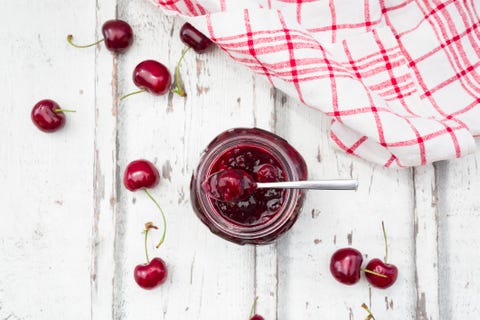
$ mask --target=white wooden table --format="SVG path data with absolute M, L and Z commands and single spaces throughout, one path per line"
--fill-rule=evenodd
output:
M 0 141 L 0 320 L 83 319 L 149 319 L 196 320 L 217 319 L 246 320 L 254 297 L 259 296 L 257 311 L 267 319 L 364 319 L 366 315 L 360 304 L 367 303 L 378 319 L 478 319 L 480 291 L 480 237 L 480 153 L 457 160 L 406 170 L 393 170 L 375 166 L 332 149 L 327 137 L 329 119 L 272 89 L 265 80 L 232 61 L 218 49 L 203 55 L 188 54 L 181 69 L 189 97 L 137 95 L 119 104 L 118 97 L 135 89 L 130 74 L 137 63 L 148 58 L 157 59 L 173 69 L 183 47 L 177 33 L 183 22 L 166 16 L 146 0 L 104 0 L 90 1 L 54 0 L 34 1 L 2 1 L 0 13 Z M 285 138 L 302 153 L 308 164 L 311 178 L 358 178 L 360 185 L 358 192 L 311 192 L 294 228 L 274 245 L 256 247 L 233 245 L 211 234 L 193 214 L 189 198 L 189 179 L 206 144 L 222 130 L 240 126 L 265 128 Z M 155 208 L 143 193 L 129 193 L 122 185 L 123 170 L 129 161 L 139 158 L 151 159 L 161 171 L 162 182 L 152 191 L 169 217 L 166 244 L 156 253 L 168 263 L 169 279 L 163 286 L 150 292 L 140 289 L 133 280 L 132 269 L 144 260 L 141 232 L 145 221 L 161 222 Z M 385 221 L 390 241 L 390 261 L 400 268 L 398 283 L 386 290 L 372 289 L 364 279 L 351 288 L 335 282 L 327 268 L 333 250 L 351 245 L 371 257 L 384 257 L 381 221 Z M 116 58 L 102 46 L 81 50 L 70 47 L 64 39 L 69 32 L 84 44 L 99 36 L 102 23 L 116 16 L 130 22 L 135 32 L 135 43 L 128 52 Z M 63 106 L 77 108 L 77 113 L 68 115 L 66 128 L 54 134 L 41 133 L 30 121 L 31 107 L 40 99 L 53 98 Z

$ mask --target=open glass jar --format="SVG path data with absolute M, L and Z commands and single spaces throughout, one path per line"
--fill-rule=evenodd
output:
M 224 202 L 213 199 L 202 189 L 202 183 L 213 173 L 226 169 L 241 169 L 247 171 L 260 182 L 284 181 L 307 180 L 307 168 L 304 159 L 287 141 L 272 133 L 258 128 L 235 128 L 222 133 L 215 138 L 207 147 L 201 157 L 199 164 L 192 177 L 190 188 L 192 205 L 195 212 L 202 222 L 215 234 L 227 240 L 240 244 L 265 244 L 273 241 L 290 229 L 296 220 L 302 205 L 305 191 L 300 190 L 272 189 L 257 189 L 249 198 L 234 202 Z

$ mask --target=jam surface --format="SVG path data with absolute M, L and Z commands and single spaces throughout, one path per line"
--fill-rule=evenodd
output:
M 275 216 L 281 207 L 284 201 L 284 190 L 280 189 L 256 189 L 248 198 L 237 201 L 228 202 L 216 200 L 212 200 L 213 205 L 222 216 L 235 224 L 247 226 L 252 226 L 265 223 Z M 257 146 L 244 146 L 240 146 L 229 149 L 220 156 L 212 166 L 209 174 L 228 169 L 241 169 L 248 172 L 258 182 L 263 182 L 286 181 L 285 174 L 278 160 L 268 152 Z

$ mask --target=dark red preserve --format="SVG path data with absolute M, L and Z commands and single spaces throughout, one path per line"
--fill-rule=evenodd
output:
M 218 135 L 208 146 L 201 157 L 199 164 L 192 177 L 191 184 L 191 197 L 193 208 L 199 218 L 212 232 L 225 239 L 240 244 L 265 244 L 273 241 L 290 229 L 296 220 L 304 198 L 304 191 L 296 190 L 268 189 L 257 189 L 248 198 L 231 202 L 215 200 L 208 196 L 202 188 L 202 184 L 208 176 L 219 171 L 227 169 L 240 169 L 246 171 L 259 182 L 307 180 L 307 168 L 303 158 L 287 141 L 272 133 L 258 128 L 235 128 Z

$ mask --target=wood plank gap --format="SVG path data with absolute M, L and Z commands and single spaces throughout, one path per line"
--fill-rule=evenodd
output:
M 117 220 L 116 216 L 118 188 L 117 184 L 118 178 L 116 164 L 118 156 L 118 144 L 115 143 L 117 134 L 117 57 L 113 55 L 103 46 L 96 46 L 95 51 L 95 74 L 93 90 L 95 99 L 94 168 L 94 217 L 92 242 L 91 310 L 90 315 L 92 319 L 114 319 L 114 283 L 115 267 L 112 263 L 115 255 L 115 238 L 117 226 Z M 96 39 L 101 36 L 99 31 L 105 21 L 111 18 L 117 10 L 117 3 L 113 0 L 96 0 Z
M 435 167 L 431 165 L 412 169 L 414 216 L 414 245 L 415 283 L 416 299 L 415 318 L 419 320 L 439 320 L 439 305 L 438 244 L 438 217 L 437 194 L 437 176 Z
M 90 318 L 94 320 L 95 312 L 95 301 L 98 288 L 96 280 L 98 268 L 97 245 L 98 241 L 99 215 L 100 207 L 98 189 L 98 184 L 100 171 L 97 144 L 97 133 L 96 129 L 98 120 L 98 109 L 95 107 L 94 149 L 93 174 L 93 194 L 94 212 L 92 228 L 91 255 L 90 288 Z M 96 86 L 98 52 L 96 49 L 94 58 L 95 62 L 94 79 L 95 84 L 94 89 L 94 98 L 96 101 L 97 93 L 97 84 Z M 95 7 L 95 30 L 98 30 L 99 25 L 98 14 L 98 0 L 97 0 Z M 94 35 L 97 36 L 98 32 Z

